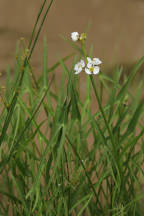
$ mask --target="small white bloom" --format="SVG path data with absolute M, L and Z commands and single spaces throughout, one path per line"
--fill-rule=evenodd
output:
M 75 74 L 79 74 L 81 72 L 85 66 L 85 62 L 82 60 L 81 60 L 74 66 Z
M 74 42 L 78 41 L 79 37 L 79 33 L 77 32 L 72 32 L 71 35 L 71 37 Z
M 85 72 L 88 74 L 98 74 L 100 70 L 100 67 L 97 65 L 100 65 L 102 62 L 100 59 L 96 58 L 91 59 L 90 57 L 87 57 L 87 61 L 88 61 L 86 69 L 85 67 Z
M 99 58 L 95 58 L 91 59 L 90 57 L 87 57 L 88 64 L 90 64 L 94 66 L 96 66 L 102 64 L 102 62 Z
M 99 58 L 93 58 L 93 61 L 95 65 L 99 65 L 103 63 L 102 62 Z

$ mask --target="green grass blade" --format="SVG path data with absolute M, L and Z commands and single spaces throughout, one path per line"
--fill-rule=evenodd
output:
M 32 44 L 32 40 L 33 40 L 37 25 L 43 10 L 45 5 L 47 1 L 48 0 L 44 0 L 44 1 L 40 9 L 35 22 L 32 32 L 29 42 L 28 47 L 28 49 L 30 49 Z
M 144 58 L 143 56 L 135 66 L 131 73 L 130 74 L 127 81 L 126 82 L 122 87 L 119 93 L 118 94 L 117 99 L 120 100 L 123 98 L 127 91 L 129 86 L 135 75 L 144 62 Z
M 51 7 L 54 0 L 51 0 L 47 8 L 42 20 L 39 28 L 34 41 L 30 50 L 29 56 L 28 57 L 28 61 L 29 61 L 31 57 L 35 47 L 38 39 L 41 31 L 44 23 L 48 14 L 49 11 Z

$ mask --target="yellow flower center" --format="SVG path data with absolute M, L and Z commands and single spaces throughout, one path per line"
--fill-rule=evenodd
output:
M 92 67 L 89 69 L 92 73 L 94 70 L 94 68 Z

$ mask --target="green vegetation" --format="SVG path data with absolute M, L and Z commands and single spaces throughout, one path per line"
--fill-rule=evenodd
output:
M 128 75 L 124 74 L 122 67 L 116 67 L 111 77 L 105 75 L 102 71 L 97 75 L 88 75 L 84 72 L 83 81 L 80 79 L 82 74 L 74 75 L 74 67 L 78 60 L 82 58 L 86 60 L 86 56 L 92 56 L 92 49 L 87 53 L 84 41 L 77 43 L 67 40 L 74 48 L 77 55 L 71 54 L 60 60 L 50 68 L 47 67 L 47 51 L 46 40 L 44 40 L 43 61 L 43 70 L 40 77 L 36 78 L 29 62 L 38 39 L 40 32 L 53 1 L 46 6 L 47 1 L 45 0 L 38 15 L 28 47 L 17 49 L 17 55 L 13 76 L 8 68 L 7 70 L 5 90 L 1 88 L 0 143 L 0 216 L 5 216 L 9 215 L 18 216 L 81 216 L 144 216 L 144 210 L 142 207 L 144 196 L 142 189 L 144 177 L 143 178 L 144 133 L 144 101 L 142 97 L 143 89 L 143 80 L 141 80 L 133 95 L 131 90 L 135 77 L 144 62 L 144 58 L 141 58 Z M 73 61 L 72 65 L 66 65 L 66 60 L 73 57 Z M 37 27 L 45 7 L 47 7 L 43 16 L 37 32 L 36 31 Z M 57 78 L 56 69 L 60 71 L 59 82 Z

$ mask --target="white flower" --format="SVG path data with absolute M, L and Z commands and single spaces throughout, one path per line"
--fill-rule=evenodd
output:
M 80 60 L 77 64 L 76 63 L 74 67 L 75 73 L 75 74 L 79 74 L 83 69 L 85 66 L 85 62 L 82 60 Z
M 72 40 L 75 42 L 79 40 L 79 33 L 77 32 L 72 32 L 71 35 Z
M 89 57 L 87 57 L 88 64 L 97 65 L 102 64 L 102 61 L 98 58 L 93 58 L 93 60 Z
M 98 58 L 94 58 L 92 59 L 89 57 L 87 57 L 87 61 L 88 61 L 86 69 L 85 67 L 85 72 L 88 74 L 98 74 L 100 70 L 100 67 L 97 65 L 99 65 L 103 62 Z

